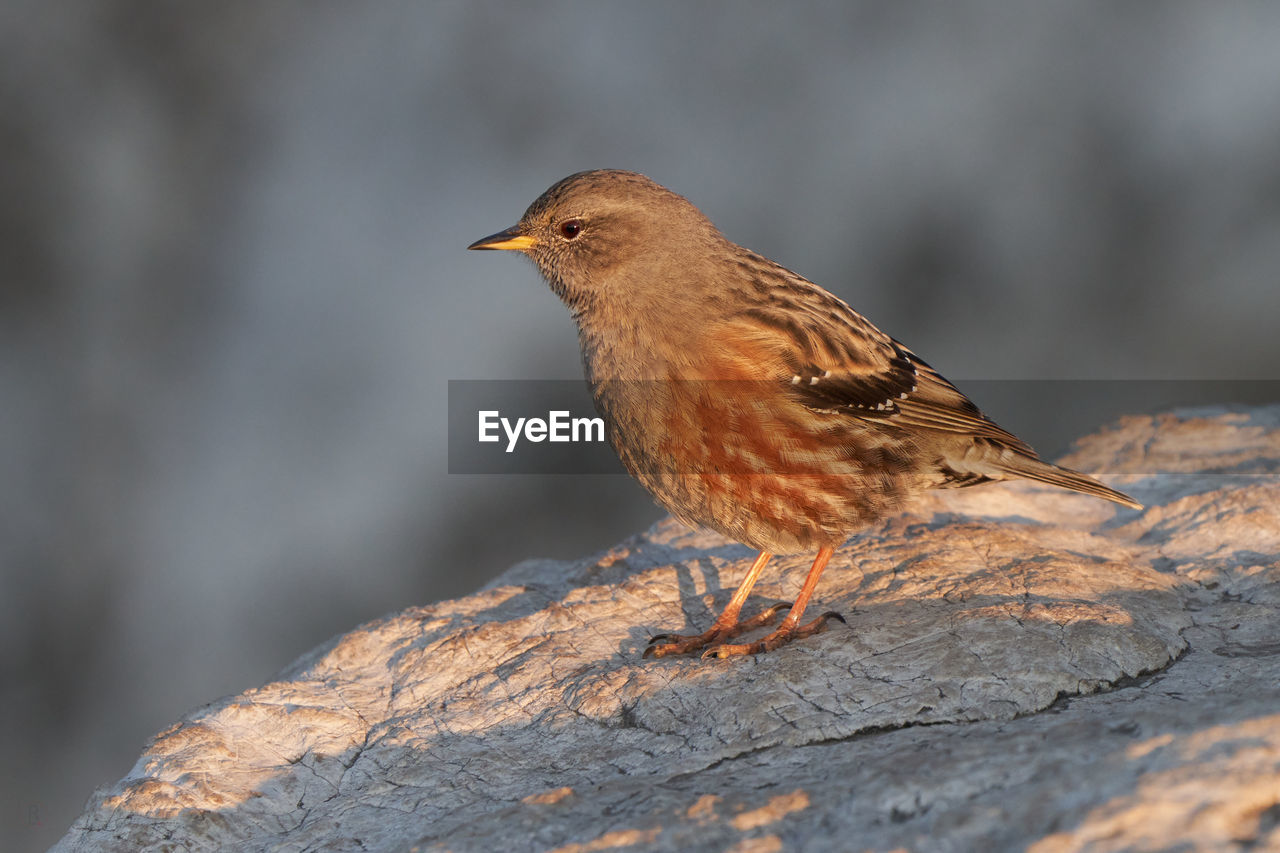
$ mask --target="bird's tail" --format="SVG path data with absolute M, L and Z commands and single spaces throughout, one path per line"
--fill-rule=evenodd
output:
M 1089 476 L 1073 470 L 1051 464 L 1035 458 L 1019 456 L 1006 460 L 999 466 L 1005 474 L 1045 483 L 1105 499 L 1135 509 L 1142 509 L 1143 505 L 1127 495 L 1111 488 Z

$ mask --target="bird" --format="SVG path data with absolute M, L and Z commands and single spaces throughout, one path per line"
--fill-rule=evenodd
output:
M 689 200 L 637 172 L 605 169 L 577 172 L 555 183 L 529 206 L 516 225 L 471 243 L 468 249 L 517 251 L 531 260 L 576 323 L 587 382 L 608 441 L 625 467 L 673 517 L 691 526 L 709 528 L 759 552 L 727 605 L 709 628 L 700 634 L 658 633 L 650 639 L 644 658 L 701 652 L 703 659 L 762 654 L 822 631 L 838 613 L 827 612 L 803 625 L 800 621 L 834 550 L 860 529 L 900 512 L 925 491 L 1021 478 L 1046 483 L 1141 510 L 1142 504 L 1085 474 L 1046 462 L 1027 443 L 999 426 L 930 365 L 833 294 L 789 269 L 731 241 Z M 817 553 L 796 598 L 744 619 L 742 609 L 772 555 Z M 752 642 L 731 642 L 744 633 L 773 625 L 783 609 L 788 613 L 770 633 Z

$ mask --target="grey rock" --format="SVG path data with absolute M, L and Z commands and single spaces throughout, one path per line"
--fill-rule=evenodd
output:
M 160 733 L 125 778 L 97 793 L 56 850 L 772 850 L 1205 850 L 1280 847 L 1280 407 L 1236 411 L 1202 410 L 1129 418 L 1081 442 L 1064 464 L 1099 475 L 1148 504 L 1141 513 L 1032 484 L 1003 484 L 932 495 L 912 511 L 857 535 L 832 559 L 812 607 L 842 611 L 849 623 L 763 656 L 717 661 L 640 658 L 650 633 L 704 628 L 729 596 L 752 556 L 745 548 L 667 521 L 599 556 L 572 563 L 529 560 L 470 597 L 409 610 L 366 624 L 314 650 L 262 687 L 211 703 Z M 768 606 L 798 589 L 808 558 L 776 559 L 747 608 Z

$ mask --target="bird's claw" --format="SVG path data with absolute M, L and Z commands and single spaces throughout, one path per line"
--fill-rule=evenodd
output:
M 706 660 L 711 658 L 724 659 L 732 656 L 751 655 L 771 651 L 796 639 L 804 638 L 825 631 L 828 620 L 835 619 L 846 625 L 848 621 L 837 611 L 828 611 L 803 626 L 791 627 L 784 626 L 755 642 L 744 644 L 722 644 L 709 647 L 701 654 L 701 659 Z
M 643 653 L 641 658 L 659 658 L 675 654 L 683 654 L 703 647 L 707 641 L 700 636 L 689 636 L 674 634 L 659 634 L 652 638 Z M 666 640 L 670 642 L 659 642 Z
M 659 658 L 672 655 L 689 653 L 706 648 L 708 653 L 727 646 L 714 644 L 721 643 L 748 631 L 771 624 L 783 610 L 787 610 L 792 606 L 792 602 L 779 602 L 748 619 L 729 624 L 717 624 L 701 635 L 684 635 L 673 633 L 660 633 L 651 637 L 646 648 L 642 654 L 642 658 Z M 703 658 L 708 657 L 705 652 Z

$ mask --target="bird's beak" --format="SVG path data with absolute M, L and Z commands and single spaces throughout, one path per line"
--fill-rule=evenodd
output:
M 467 249 L 476 250 L 510 250 L 525 251 L 537 245 L 537 241 L 533 237 L 520 233 L 517 225 L 505 230 L 483 238 L 471 244 Z

